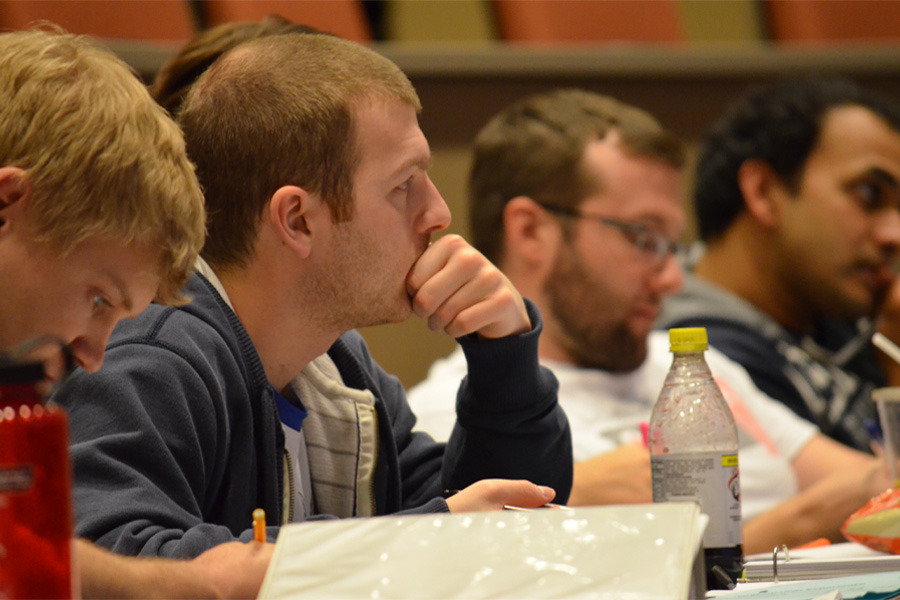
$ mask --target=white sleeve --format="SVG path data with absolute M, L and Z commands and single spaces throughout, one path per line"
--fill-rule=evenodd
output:
M 763 445 L 774 445 L 780 454 L 792 461 L 797 454 L 819 431 L 815 425 L 801 418 L 781 403 L 773 399 L 757 388 L 744 368 L 713 348 L 709 348 L 706 357 L 711 370 L 732 410 L 736 423 L 748 434 Z
M 461 382 L 467 373 L 467 363 L 461 348 L 457 348 L 451 355 L 435 362 L 431 367 L 425 380 L 410 389 L 407 394 L 409 404 L 417 418 L 416 430 L 427 432 L 437 441 L 444 442 L 448 440 L 456 420 L 456 397 Z

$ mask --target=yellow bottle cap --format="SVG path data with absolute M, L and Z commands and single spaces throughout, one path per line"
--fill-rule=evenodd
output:
M 707 333 L 705 327 L 697 327 L 693 328 L 674 328 L 669 330 L 670 348 L 670 352 L 698 352 L 705 351 L 708 347 Z

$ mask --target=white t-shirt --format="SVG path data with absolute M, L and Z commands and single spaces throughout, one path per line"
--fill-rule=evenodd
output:
M 818 432 L 815 426 L 802 419 L 755 387 L 745 369 L 713 349 L 706 351 L 706 359 L 733 413 L 739 432 L 739 459 L 743 518 L 748 521 L 796 494 L 798 489 L 791 462 L 796 455 Z M 636 370 L 622 375 L 547 361 L 541 362 L 553 371 L 559 381 L 559 400 L 568 417 L 573 437 L 574 460 L 579 462 L 611 450 L 620 445 L 641 439 L 640 422 L 648 420 L 672 361 L 667 332 L 657 331 L 649 335 L 647 360 Z M 466 361 L 460 348 L 452 354 L 436 362 L 429 371 L 427 378 L 408 392 L 409 402 L 418 419 L 417 429 L 428 432 L 438 440 L 447 440 L 456 419 L 455 398 L 459 383 L 466 373 Z

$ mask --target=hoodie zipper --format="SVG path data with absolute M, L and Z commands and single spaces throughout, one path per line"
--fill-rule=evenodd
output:
M 294 519 L 295 499 L 295 486 L 293 474 L 292 459 L 290 452 L 285 447 L 284 452 L 284 459 L 287 484 L 285 490 L 288 496 L 287 514 L 285 519 L 283 520 L 283 524 L 292 523 Z

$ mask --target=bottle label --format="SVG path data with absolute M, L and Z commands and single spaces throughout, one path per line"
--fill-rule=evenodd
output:
M 29 466 L 19 466 L 7 467 L 0 464 L 0 493 L 5 492 L 22 492 L 30 490 L 34 484 L 34 478 L 33 469 Z
M 71 480 L 66 417 L 62 410 L 45 408 L 35 403 L 27 413 L 21 409 L 5 411 L 0 419 L 0 598 L 73 598 L 75 593 L 71 564 L 72 508 L 70 498 Z M 6 389 L 0 384 L 0 393 Z
M 699 452 L 699 453 L 651 455 L 653 498 L 655 502 L 678 501 L 693 501 L 700 504 L 701 511 L 711 517 L 703 538 L 705 548 L 719 548 L 735 546 L 742 543 L 740 489 L 737 453 Z

